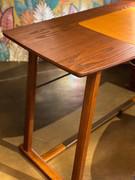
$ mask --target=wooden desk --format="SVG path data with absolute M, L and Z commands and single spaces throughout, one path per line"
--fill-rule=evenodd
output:
M 128 2 L 123 2 L 106 6 L 100 8 L 89 10 L 80 13 L 58 18 L 52 20 L 39 23 L 7 31 L 4 32 L 4 35 L 29 51 L 28 75 L 27 88 L 26 120 L 24 138 L 24 143 L 21 147 L 21 149 L 29 159 L 31 159 L 46 175 L 52 179 L 62 179 L 59 175 L 46 164 L 42 156 L 38 155 L 32 148 L 32 136 L 34 119 L 36 78 L 37 60 L 38 56 L 51 63 L 79 77 L 87 76 L 85 92 L 80 124 L 78 139 L 77 145 L 72 176 L 72 180 L 82 180 L 84 168 L 88 145 L 93 117 L 95 109 L 96 97 L 100 82 L 101 73 L 104 69 L 132 60 L 135 56 L 135 46 L 106 36 L 85 28 L 79 25 L 80 21 L 88 19 L 124 8 L 130 6 L 135 6 L 135 2 L 130 2 L 126 1 Z

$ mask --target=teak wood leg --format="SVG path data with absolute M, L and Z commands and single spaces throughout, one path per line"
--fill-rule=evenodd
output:
M 27 83 L 27 87 L 26 106 L 26 115 L 25 128 L 24 137 L 24 141 L 23 145 L 20 146 L 20 150 L 39 168 L 43 173 L 51 179 L 56 180 L 61 180 L 62 178 L 58 175 L 56 171 L 55 171 L 47 165 L 40 155 L 33 150 L 32 147 L 32 136 L 34 124 L 35 108 L 35 99 L 36 85 L 37 67 L 37 57 L 35 54 L 31 53 L 29 53 L 28 72 Z
M 53 180 L 61 180 L 62 178 L 59 174 L 46 164 L 46 162 L 43 157 L 34 151 L 32 147 L 32 137 L 34 124 L 35 114 L 35 103 L 36 87 L 37 65 L 37 57 L 34 53 L 29 53 L 28 71 L 27 86 L 26 113 L 25 130 L 24 137 L 24 141 L 23 145 L 20 146 L 20 150 L 48 177 Z M 72 180 L 82 180 L 85 162 L 87 151 L 92 121 L 95 109 L 97 91 L 99 86 L 101 73 L 99 72 L 88 76 L 87 78 L 85 91 L 84 100 L 81 117 L 79 132 L 77 145 L 73 170 L 72 176 Z
M 27 79 L 26 102 L 26 112 L 25 127 L 24 138 L 24 142 L 23 147 L 25 151 L 30 151 L 32 147 L 32 136 L 34 124 L 35 108 L 35 100 L 36 88 L 36 84 L 37 68 L 37 56 L 35 54 L 29 53 L 28 70 L 27 76 L 28 75 Z
M 78 139 L 75 156 L 73 171 L 72 176 L 72 180 L 82 180 L 85 163 L 87 152 L 89 141 L 90 134 L 92 125 L 93 116 L 95 111 L 96 99 L 97 94 L 99 86 L 101 74 L 99 71 L 98 73 L 90 75 L 87 77 L 85 90 L 83 106 L 82 111 L 81 117 L 79 130 Z

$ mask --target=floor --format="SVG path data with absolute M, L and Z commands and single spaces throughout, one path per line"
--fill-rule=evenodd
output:
M 39 88 L 40 85 L 49 81 L 55 78 L 66 74 L 67 73 L 47 63 L 41 62 L 40 61 L 38 69 L 36 108 L 36 114 L 35 131 L 33 137 L 33 146 L 39 153 L 43 153 L 76 133 L 78 129 L 80 113 L 82 104 L 85 81 L 85 78 L 80 79 L 70 75 L 63 77 L 63 78 Z M 23 139 L 24 122 L 25 102 L 26 75 L 27 63 L 0 63 L 0 117 L 1 121 L 0 132 L 0 180 L 41 180 L 46 179 L 41 172 L 28 161 L 18 150 L 18 145 L 22 143 Z M 135 113 L 135 106 L 133 106 L 116 117 L 114 118 L 106 124 L 92 133 L 91 141 L 90 141 L 86 165 L 84 176 L 83 180 L 130 180 L 135 178 L 135 148 L 134 144 L 135 138 L 135 123 L 134 119 Z M 94 121 L 96 121 L 108 112 L 134 96 L 134 92 L 127 90 L 130 73 L 130 69 L 126 64 L 109 70 L 103 73 L 102 83 L 98 97 L 96 113 Z M 71 180 L 72 164 L 74 158 L 75 144 L 73 146 L 49 162 L 51 166 L 63 175 L 64 179 Z

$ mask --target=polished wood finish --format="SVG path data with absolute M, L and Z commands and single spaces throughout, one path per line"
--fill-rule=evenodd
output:
M 63 178 L 54 170 L 46 164 L 44 160 L 40 157 L 38 153 L 37 153 L 32 149 L 28 151 L 25 151 L 23 144 L 22 146 L 21 144 L 20 149 L 24 154 L 25 154 L 27 158 L 33 162 L 35 166 L 36 165 L 49 179 L 54 180 L 62 180 Z
M 92 122 L 95 110 L 96 100 L 97 94 L 99 87 L 101 73 L 99 72 L 95 74 L 93 74 L 87 77 L 86 85 L 85 90 L 83 106 L 81 117 L 79 130 L 78 139 L 75 156 L 74 166 L 73 169 L 72 180 L 82 180 L 83 178 L 83 172 L 86 158 L 88 145 L 89 143 L 89 139 L 92 126 Z
M 66 146 L 63 144 L 61 144 L 57 146 L 51 150 L 46 153 L 42 154 L 41 156 L 46 162 L 50 160 L 58 155 L 66 149 Z
M 13 30 L 5 31 L 4 35 L 29 51 L 28 77 L 27 88 L 26 117 L 25 128 L 24 143 L 21 147 L 21 151 L 41 170 L 49 177 L 54 180 L 60 180 L 61 178 L 58 174 L 49 167 L 46 164 L 42 157 L 35 152 L 32 148 L 32 136 L 34 119 L 35 105 L 36 74 L 37 62 L 37 56 L 39 56 L 45 60 L 50 62 L 63 69 L 79 77 L 87 75 L 87 79 L 84 100 L 79 131 L 78 140 L 75 157 L 74 165 L 73 169 L 72 180 L 82 180 L 84 167 L 86 158 L 89 139 L 92 122 L 93 117 L 95 108 L 96 100 L 96 96 L 100 81 L 101 71 L 112 66 L 132 60 L 135 56 L 135 46 L 100 34 L 80 26 L 79 23 L 80 21 L 88 19 L 112 12 L 122 9 L 126 7 L 135 6 L 135 2 L 124 1 L 119 3 L 106 6 L 102 7 L 59 18 L 31 25 L 18 28 Z M 52 155 L 56 152 L 54 152 L 50 155 Z
M 35 99 L 36 85 L 36 81 L 37 65 L 37 56 L 34 54 L 30 52 L 29 54 L 28 69 L 27 86 L 27 90 L 26 95 L 27 93 L 26 100 L 26 115 L 25 124 L 24 141 L 24 150 L 26 151 L 30 151 L 32 147 L 32 136 L 34 123 L 35 111 Z
M 37 55 L 31 52 L 29 52 L 28 70 L 27 85 L 27 90 L 26 95 L 27 93 L 26 100 L 26 111 L 25 128 L 24 137 L 24 141 L 23 145 L 20 146 L 20 150 L 39 168 L 46 176 L 53 180 L 62 180 L 62 177 L 54 170 L 48 166 L 43 158 L 37 153 L 33 150 L 32 145 L 32 136 L 34 127 L 35 113 L 35 101 L 36 87 L 37 69 Z
M 135 6 L 135 2 L 124 1 L 116 4 L 113 4 L 99 8 L 89 10 L 75 14 L 66 16 L 43 22 L 18 28 L 13 30 L 5 31 L 4 35 L 12 40 L 26 49 L 35 53 L 39 56 L 63 69 L 78 76 L 84 76 L 125 62 L 131 60 L 135 57 L 135 46 L 103 35 L 93 31 L 85 28 L 79 25 L 79 22 L 85 20 L 115 11 L 126 7 Z

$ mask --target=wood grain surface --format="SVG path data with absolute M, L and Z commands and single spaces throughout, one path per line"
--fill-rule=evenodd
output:
M 79 25 L 79 22 L 88 19 L 92 18 L 122 9 L 128 7 L 135 6 L 135 2 L 125 1 L 121 2 L 94 9 L 92 9 L 82 12 L 76 14 L 70 15 L 39 23 L 22 27 L 17 28 L 13 30 L 5 31 L 4 35 L 21 46 L 30 51 L 61 68 L 79 77 L 83 76 L 120 64 L 132 60 L 135 56 L 135 46 L 100 34 L 93 31 L 85 28 Z

